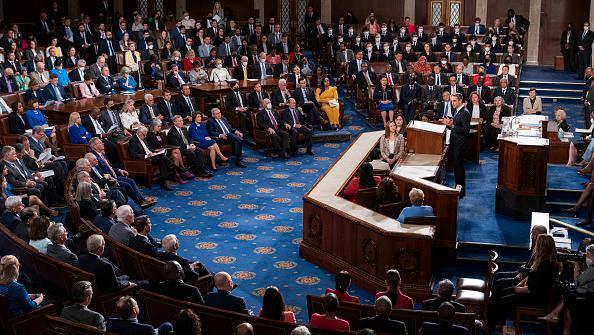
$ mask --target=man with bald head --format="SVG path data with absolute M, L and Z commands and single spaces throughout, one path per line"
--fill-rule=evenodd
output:
M 254 335 L 254 332 L 253 327 L 251 324 L 246 322 L 247 323 L 242 323 L 237 326 L 235 330 L 235 335 Z
M 390 319 L 389 317 L 392 309 L 392 303 L 387 296 L 383 296 L 376 299 L 374 308 L 377 316 L 360 319 L 358 324 L 360 329 L 368 328 L 374 330 L 376 333 L 398 335 L 400 334 L 405 335 L 407 334 L 406 328 L 404 323 L 400 321 Z
M 250 314 L 247 309 L 243 298 L 232 295 L 231 291 L 235 288 L 231 276 L 226 272 L 220 272 L 214 275 L 214 282 L 218 292 L 211 292 L 206 295 L 205 300 L 206 305 L 209 306 L 245 314 Z
M 197 261 L 192 262 L 185 258 L 177 254 L 177 252 L 180 247 L 177 237 L 173 234 L 168 234 L 161 240 L 163 252 L 157 254 L 157 258 L 164 262 L 175 261 L 179 263 L 184 271 L 183 280 L 186 282 L 194 282 L 200 277 L 211 274 L 210 273 L 207 268 L 201 263 Z
M 179 262 L 173 260 L 165 262 L 164 271 L 166 280 L 162 281 L 156 285 L 155 290 L 158 293 L 172 298 L 204 305 L 204 300 L 198 288 L 192 285 L 183 282 L 184 272 L 182 267 Z

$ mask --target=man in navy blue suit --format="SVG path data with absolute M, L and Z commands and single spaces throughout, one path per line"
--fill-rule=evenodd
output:
M 121 296 L 116 303 L 116 311 L 117 317 L 108 318 L 106 328 L 108 332 L 112 332 L 118 334 L 152 335 L 156 334 L 161 335 L 166 335 L 173 331 L 173 327 L 171 323 L 167 322 L 163 323 L 156 330 L 152 325 L 140 323 L 137 319 L 140 311 L 137 303 L 131 296 Z
M 116 224 L 115 217 L 116 217 L 116 213 L 115 209 L 117 208 L 115 202 L 110 199 L 104 199 L 99 202 L 100 215 L 97 215 L 93 221 L 93 224 L 103 232 L 103 233 L 108 234 L 112 226 Z
M 409 78 L 409 82 L 401 87 L 401 98 L 400 103 L 403 110 L 406 122 L 408 122 L 414 118 L 416 110 L 417 103 L 420 99 L 422 90 L 420 85 L 415 82 L 414 78 Z
M 214 275 L 214 282 L 218 292 L 209 292 L 204 299 L 207 306 L 218 308 L 245 314 L 249 314 L 245 302 L 243 298 L 232 295 L 231 292 L 234 288 L 233 282 L 231 276 L 225 272 L 220 272 Z
M 469 27 L 468 30 L 468 34 L 471 35 L 483 35 L 486 33 L 486 29 L 485 25 L 481 24 L 481 20 L 479 17 L 475 17 L 474 21 L 474 25 Z
M 431 322 L 424 322 L 419 334 L 426 335 L 439 335 L 443 334 L 456 335 L 466 335 L 469 333 L 467 328 L 457 325 L 453 324 L 453 321 L 455 313 L 455 308 L 451 303 L 447 302 L 443 302 L 439 307 L 438 311 L 439 323 Z
M 125 190 L 125 192 L 130 198 L 144 209 L 156 204 L 156 200 L 147 200 L 140 192 L 134 180 L 127 177 L 129 173 L 125 170 L 116 168 L 111 165 L 106 155 L 104 143 L 99 138 L 95 137 L 88 142 L 92 152 L 90 154 L 94 155 L 97 161 L 96 167 L 103 176 L 107 177 L 107 179 L 112 181 L 115 185 Z M 91 165 L 95 165 L 92 162 Z
M 50 83 L 45 87 L 44 92 L 45 97 L 47 101 L 56 101 L 63 102 L 72 98 L 67 94 L 62 86 L 58 84 L 58 78 L 56 74 L 50 74 Z
M 7 198 L 5 204 L 6 210 L 2 214 L 2 222 L 12 233 L 15 229 L 21 222 L 20 213 L 24 207 L 22 203 L 22 198 L 19 196 L 11 196 Z
M 219 143 L 229 143 L 233 145 L 235 160 L 235 165 L 241 168 L 245 168 L 247 166 L 242 161 L 242 156 L 243 134 L 239 131 L 233 128 L 226 118 L 223 117 L 219 108 L 213 108 L 211 111 L 212 118 L 207 121 L 206 125 L 209 135 Z

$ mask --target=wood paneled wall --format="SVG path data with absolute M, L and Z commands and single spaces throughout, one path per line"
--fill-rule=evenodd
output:
M 528 19 L 529 15 L 529 1 L 507 0 L 497 0 L 495 1 L 488 1 L 487 12 L 487 19 L 486 24 L 492 26 L 495 19 L 499 17 L 504 25 L 508 9 L 513 8 L 516 14 L 522 15 L 524 17 Z M 569 0 L 565 1 L 569 3 Z
M 561 33 L 566 27 L 568 22 L 572 22 L 575 30 L 580 31 L 583 29 L 583 22 L 589 20 L 589 9 L 590 1 L 586 0 L 573 0 L 569 1 L 549 0 L 542 0 L 541 21 L 539 55 L 539 64 L 553 65 L 555 55 L 560 55 L 560 41 Z
M 381 22 L 386 22 L 390 19 L 394 19 L 398 24 L 404 21 L 404 0 L 381 0 L 349 1 L 340 1 L 334 0 L 332 3 L 332 19 L 333 23 L 337 21 L 340 16 L 344 16 L 350 9 L 359 23 L 364 23 L 365 18 L 368 16 L 369 12 L 374 11 L 376 18 Z

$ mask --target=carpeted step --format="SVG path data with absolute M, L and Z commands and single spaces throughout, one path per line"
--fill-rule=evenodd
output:
M 547 202 L 565 202 L 576 203 L 580 196 L 583 190 L 577 189 L 559 189 L 551 188 L 546 190 L 546 198 Z
M 551 81 L 529 80 L 520 80 L 520 87 L 530 89 L 528 88 L 532 87 L 536 88 L 539 94 L 541 89 L 543 91 L 547 89 L 566 89 L 579 90 L 580 92 L 584 89 L 585 85 L 583 82 L 575 81 L 566 82 L 560 81 Z
M 350 141 L 351 137 L 351 133 L 347 130 L 343 129 L 332 131 L 318 131 L 313 133 L 312 139 L 314 143 L 327 142 L 339 142 Z
M 488 261 L 490 251 L 492 250 L 497 252 L 499 256 L 497 263 L 509 263 L 513 264 L 525 262 L 529 255 L 528 247 L 529 241 L 529 236 L 527 233 L 526 238 L 526 246 L 512 246 L 493 244 L 471 243 L 460 242 L 458 245 L 457 254 L 457 260 L 462 261 L 473 261 L 484 262 Z
M 538 96 L 542 97 L 543 96 L 551 96 L 563 98 L 582 98 L 582 91 L 573 89 L 555 88 L 546 89 L 538 89 L 537 92 Z M 520 91 L 520 97 L 527 97 L 529 93 L 529 87 L 521 87 L 519 91 Z
M 548 95 L 544 95 L 538 94 L 538 96 L 542 99 L 543 103 L 575 103 L 581 101 L 581 97 L 566 97 L 560 96 L 556 94 Z M 519 97 L 520 101 L 521 100 L 526 97 L 528 97 L 528 94 L 521 94 Z

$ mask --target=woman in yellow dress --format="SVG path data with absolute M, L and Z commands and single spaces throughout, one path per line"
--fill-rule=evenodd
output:
M 327 115 L 329 120 L 331 129 L 336 130 L 339 126 L 339 105 L 337 88 L 330 85 L 330 81 L 328 77 L 322 79 L 323 84 L 322 87 L 317 88 L 315 92 L 317 101 L 320 105 L 320 109 Z

